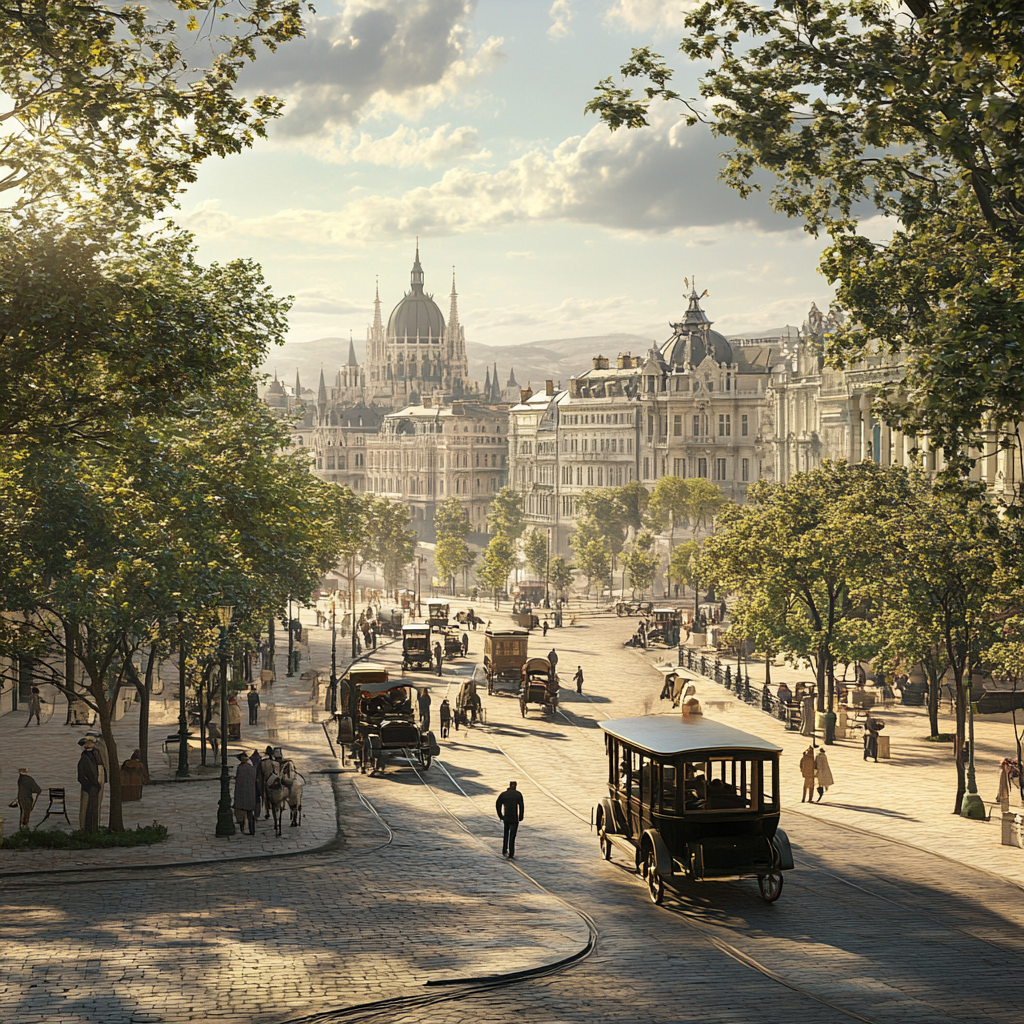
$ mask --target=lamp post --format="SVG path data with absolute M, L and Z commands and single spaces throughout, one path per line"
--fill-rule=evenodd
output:
M 294 636 L 292 626 L 292 598 L 289 594 L 287 608 L 287 622 L 288 644 L 288 660 L 286 676 L 290 678 L 293 677 L 293 658 Z
M 351 656 L 354 660 L 358 655 L 357 642 L 357 635 L 355 613 L 356 604 L 355 593 L 355 581 L 356 577 L 355 560 L 355 554 L 350 555 L 349 566 L 349 599 L 351 615 L 350 617 L 351 625 Z
M 233 613 L 233 605 L 218 606 L 218 616 L 221 627 L 220 651 L 221 721 L 221 759 L 220 794 L 216 830 L 216 837 L 232 837 L 235 833 L 235 826 L 231 808 L 230 785 L 227 756 L 228 723 L 227 702 L 228 632 Z
M 330 678 L 331 694 L 331 709 L 332 713 L 337 713 L 337 683 L 338 683 L 336 671 L 336 620 L 337 590 L 331 592 L 331 632 L 332 636 L 331 655 L 331 674 Z
M 545 609 L 550 609 L 549 591 L 550 583 L 550 556 L 551 534 L 551 529 L 549 526 L 546 531 L 546 550 L 545 573 L 545 594 L 544 605 Z
M 960 811 L 961 816 L 972 819 L 985 820 L 985 803 L 978 794 L 975 771 L 975 756 L 973 686 L 976 674 L 979 683 L 983 681 L 983 675 L 974 671 L 977 665 L 973 652 L 968 664 L 966 685 L 968 704 L 968 735 L 969 753 L 966 780 L 967 792 L 963 795 Z
M 179 669 L 179 723 L 178 734 L 179 738 L 177 778 L 189 778 L 188 751 L 188 726 L 185 699 L 187 674 L 186 669 L 186 659 L 182 613 L 178 611 L 179 638 L 178 643 Z

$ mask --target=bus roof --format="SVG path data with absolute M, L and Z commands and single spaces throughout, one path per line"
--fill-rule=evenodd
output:
M 485 636 L 508 638 L 520 638 L 529 636 L 529 632 L 524 629 L 490 629 L 486 631 Z
M 403 632 L 422 633 L 429 633 L 431 627 L 426 623 L 411 623 L 402 625 Z
M 783 749 L 771 742 L 700 715 L 675 716 L 659 715 L 612 720 L 600 723 L 600 727 L 608 734 L 633 747 L 661 756 L 681 754 L 700 751 L 748 751 L 778 754 Z

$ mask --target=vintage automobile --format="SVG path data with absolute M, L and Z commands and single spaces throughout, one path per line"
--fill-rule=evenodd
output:
M 442 631 L 448 627 L 449 621 L 450 607 L 448 602 L 435 599 L 427 601 L 428 615 L 428 623 L 432 630 L 438 631 Z
M 539 627 L 540 623 L 539 616 L 533 612 L 532 608 L 528 605 L 522 605 L 518 611 L 514 611 L 511 615 L 512 620 L 519 626 L 528 630 Z
M 356 759 L 362 771 L 383 772 L 385 756 L 403 754 L 417 760 L 422 768 L 427 769 L 440 750 L 433 733 L 421 731 L 414 718 L 411 688 L 404 683 L 391 680 L 387 666 L 367 662 L 352 666 L 344 682 L 343 692 L 349 719 L 354 725 L 353 741 L 356 745 Z
M 602 856 L 610 860 L 613 848 L 625 850 L 646 881 L 652 902 L 662 903 L 665 882 L 683 879 L 699 881 L 757 877 L 762 898 L 771 903 L 783 892 L 783 872 L 794 867 L 789 839 L 778 826 L 780 814 L 779 756 L 782 749 L 773 743 L 701 716 L 672 715 L 619 719 L 600 723 L 606 742 L 609 794 L 594 810 Z
M 541 579 L 540 581 L 523 581 L 512 588 L 511 592 L 514 602 L 514 611 L 518 607 L 537 607 L 542 605 L 548 595 L 548 585 Z
M 530 658 L 522 668 L 522 687 L 520 693 L 520 706 L 522 717 L 526 716 L 529 704 L 536 704 L 541 706 L 545 713 L 554 715 L 558 706 L 558 677 L 547 658 Z
M 652 602 L 646 601 L 639 601 L 630 600 L 616 602 L 615 609 L 616 613 L 619 617 L 650 614 L 653 608 Z
M 651 620 L 647 632 L 648 645 L 659 642 L 671 647 L 679 646 L 682 621 L 682 609 L 667 607 L 653 607 L 651 614 Z
M 402 626 L 402 671 L 425 666 L 429 669 L 433 661 L 430 625 L 413 623 Z
M 385 635 L 395 637 L 400 636 L 404 620 L 404 611 L 401 607 L 381 608 L 378 617 L 379 631 Z
M 519 696 L 522 682 L 522 668 L 526 664 L 529 635 L 527 631 L 520 629 L 507 629 L 505 630 L 487 630 L 484 639 L 484 654 L 483 663 L 486 674 L 488 694 L 507 694 Z

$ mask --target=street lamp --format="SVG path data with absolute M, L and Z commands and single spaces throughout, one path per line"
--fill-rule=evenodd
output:
M 183 621 L 183 615 L 179 610 L 178 615 L 179 638 L 178 643 L 179 671 L 179 725 L 178 734 L 179 738 L 177 778 L 189 778 L 188 751 L 188 726 L 185 699 L 187 677 Z
M 330 604 L 331 602 L 331 632 L 332 636 L 331 655 L 331 674 L 330 678 L 331 694 L 331 710 L 333 714 L 337 712 L 337 681 L 336 666 L 336 620 L 337 590 L 331 592 Z
M 228 631 L 233 613 L 233 605 L 221 605 L 217 610 L 221 628 L 219 651 L 220 660 L 221 708 L 221 757 L 220 794 L 216 830 L 216 837 L 232 837 L 235 833 L 235 826 L 231 806 L 230 787 L 227 756 L 228 722 L 227 701 Z
M 546 531 L 546 550 L 545 573 L 545 594 L 544 605 L 545 609 L 550 609 L 549 591 L 550 579 L 550 554 L 551 530 L 549 526 Z
M 293 658 L 294 636 L 292 626 L 292 598 L 289 594 L 287 608 L 288 655 L 288 660 L 286 676 L 290 678 L 293 677 Z
M 349 564 L 349 591 L 351 631 L 351 656 L 353 660 L 358 656 L 356 623 L 355 614 L 356 603 L 355 596 L 355 582 L 356 578 L 355 559 L 355 555 L 351 554 Z
M 962 799 L 960 815 L 967 818 L 982 820 L 986 818 L 984 801 L 978 794 L 975 771 L 975 758 L 973 685 L 976 677 L 979 683 L 983 682 L 983 677 L 980 672 L 974 672 L 973 657 L 968 666 L 966 685 L 968 704 L 969 754 L 966 781 L 967 790 Z

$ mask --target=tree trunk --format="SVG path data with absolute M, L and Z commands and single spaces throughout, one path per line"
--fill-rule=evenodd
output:
M 110 802 L 108 825 L 110 831 L 123 831 L 123 823 L 119 756 L 112 730 L 112 711 L 119 696 L 120 686 L 115 686 L 110 697 L 105 693 L 105 679 L 90 676 L 89 689 L 96 705 L 101 732 L 106 749 L 109 766 L 108 781 Z
M 825 687 L 826 665 L 831 656 L 830 650 L 826 647 L 819 647 L 815 661 L 816 695 L 817 712 L 825 712 Z
M 957 791 L 953 814 L 959 814 L 966 789 L 964 746 L 966 739 L 966 692 L 963 682 L 963 672 L 958 672 L 954 666 L 955 680 L 955 703 L 956 729 L 954 749 L 955 753 L 957 780 Z
M 930 735 L 934 737 L 939 734 L 938 714 L 941 691 L 941 676 L 937 671 L 937 666 L 931 663 L 929 659 L 925 659 L 921 665 L 929 681 L 928 692 L 928 713 L 930 728 Z
M 829 713 L 834 713 L 835 695 L 835 662 L 834 655 L 829 651 L 826 668 L 827 678 L 827 704 L 825 709 Z
M 147 772 L 149 768 L 148 759 L 148 738 L 151 713 L 151 701 L 154 677 L 157 659 L 157 647 L 155 643 L 150 649 L 146 668 L 144 686 L 139 690 L 140 696 L 140 713 L 138 730 L 139 740 L 140 760 L 145 765 Z

